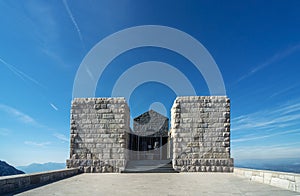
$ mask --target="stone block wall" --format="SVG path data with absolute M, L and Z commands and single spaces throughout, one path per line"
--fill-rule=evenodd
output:
M 190 96 L 188 97 L 177 97 L 171 109 L 171 136 L 172 144 L 173 168 L 178 171 L 185 172 L 233 172 L 233 160 L 230 156 L 230 100 L 225 96 Z
M 82 167 L 84 172 L 100 172 L 120 172 L 124 170 L 128 159 L 128 152 L 127 148 L 129 140 L 129 135 L 130 129 L 129 124 L 130 115 L 128 106 L 124 98 L 77 98 L 72 101 L 71 112 L 71 118 L 70 159 L 67 160 L 67 168 Z

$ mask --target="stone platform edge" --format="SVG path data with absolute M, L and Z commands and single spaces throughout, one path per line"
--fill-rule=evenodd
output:
M 243 168 L 236 168 L 235 166 L 234 171 L 234 175 L 245 178 L 249 179 L 249 180 L 262 183 L 281 188 L 286 189 L 291 191 L 300 192 L 300 174 L 292 173 L 281 172 L 264 170 L 259 170 Z
M 56 170 L 50 171 L 37 173 L 16 175 L 6 176 L 0 177 L 0 195 L 7 193 L 16 192 L 36 187 L 49 183 L 53 182 L 70 177 L 76 175 L 80 173 L 80 168 L 73 168 L 69 169 Z

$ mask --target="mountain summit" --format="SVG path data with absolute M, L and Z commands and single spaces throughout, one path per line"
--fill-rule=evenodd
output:
M 24 172 L 19 170 L 8 164 L 4 161 L 1 161 L 0 159 L 0 176 L 16 175 L 17 174 L 24 174 Z

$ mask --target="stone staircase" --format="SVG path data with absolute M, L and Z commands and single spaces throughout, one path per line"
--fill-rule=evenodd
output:
M 123 173 L 178 173 L 173 169 L 171 160 L 135 160 L 133 161 L 129 161 L 124 171 L 120 172 Z

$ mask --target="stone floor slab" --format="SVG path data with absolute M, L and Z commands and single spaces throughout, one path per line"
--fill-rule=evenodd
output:
M 252 182 L 246 179 L 235 176 L 231 173 L 170 173 L 130 174 L 95 174 L 82 174 L 63 180 L 40 187 L 18 194 L 23 196 L 30 195 L 58 195 L 127 195 L 173 195 L 239 195 L 252 196 L 265 195 L 282 195 L 286 196 L 293 195 L 299 195 L 299 193 L 289 191 L 256 182 Z

